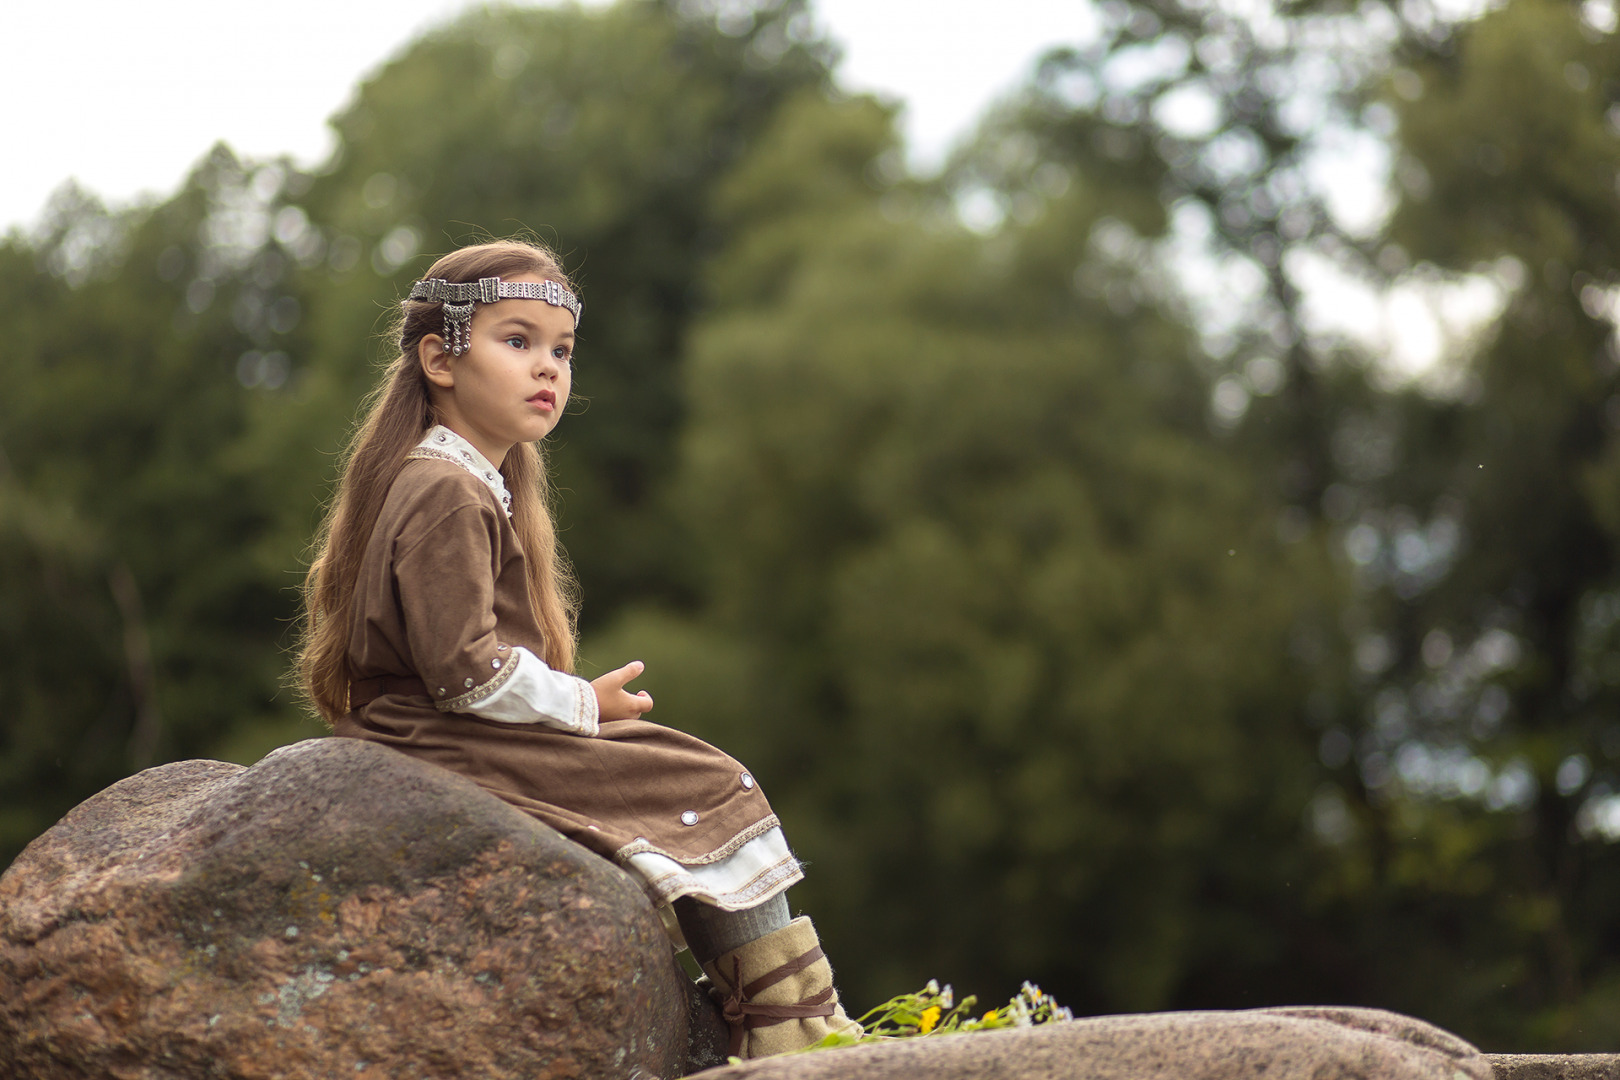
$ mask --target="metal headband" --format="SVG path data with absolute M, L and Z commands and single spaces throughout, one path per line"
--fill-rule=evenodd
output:
M 582 311 L 582 304 L 576 295 L 560 283 L 550 279 L 540 282 L 504 282 L 498 277 L 485 277 L 474 283 L 453 283 L 441 278 L 426 279 L 413 283 L 407 301 L 442 302 L 446 335 L 452 353 L 459 357 L 469 348 L 467 336 L 476 303 L 487 304 L 510 298 L 536 299 L 571 312 L 577 330 Z

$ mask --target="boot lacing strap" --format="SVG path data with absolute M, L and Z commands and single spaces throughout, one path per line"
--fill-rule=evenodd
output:
M 777 1005 L 758 1003 L 751 1000 L 756 994 L 804 970 L 825 956 L 819 944 L 802 955 L 766 973 L 744 987 L 741 983 L 740 957 L 733 956 L 732 992 L 722 1002 L 722 1016 L 731 1029 L 731 1054 L 735 1056 L 740 1052 L 745 1031 L 775 1025 L 789 1020 L 832 1016 L 836 1007 L 832 1000 L 834 990 L 831 984 L 821 992 L 794 1005 Z

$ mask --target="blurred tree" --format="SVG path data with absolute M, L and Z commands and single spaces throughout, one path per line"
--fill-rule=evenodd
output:
M 419 41 L 369 81 L 335 122 L 341 141 L 332 162 L 311 176 L 278 162 L 245 164 L 220 147 L 172 199 L 116 215 L 69 188 L 33 237 L 12 233 L 0 247 L 0 274 L 19 305 L 8 325 L 7 392 L 0 404 L 0 609 L 8 614 L 0 676 L 13 704 L 0 731 L 0 864 L 74 803 L 131 771 L 162 760 L 209 755 L 250 762 L 275 745 L 319 732 L 281 687 L 304 549 L 358 400 L 374 379 L 375 336 L 429 249 L 525 228 L 561 228 L 554 241 L 583 281 L 588 307 L 578 386 L 602 411 L 571 419 L 558 458 L 565 528 L 591 601 L 587 611 L 608 613 L 629 593 L 691 599 L 692 571 L 659 493 L 680 415 L 673 373 L 685 327 L 700 302 L 701 257 L 723 239 L 712 217 L 710 190 L 788 93 L 827 82 L 827 53 L 797 0 L 751 7 L 633 0 L 609 9 L 478 9 Z
M 341 139 L 337 155 L 300 204 L 330 254 L 304 284 L 321 333 L 309 363 L 347 386 L 350 402 L 373 382 L 365 344 L 431 256 L 473 240 L 528 230 L 555 246 L 580 283 L 585 306 L 575 380 L 579 414 L 564 424 L 552 456 L 563 501 L 564 538 L 586 591 L 585 623 L 606 618 L 626 599 L 651 595 L 692 602 L 688 549 L 661 500 L 682 415 L 676 373 L 687 325 L 700 305 L 699 266 L 726 238 L 711 213 L 711 191 L 786 97 L 802 88 L 827 86 L 830 48 L 814 34 L 804 0 L 771 0 L 747 6 L 629 0 L 605 9 L 499 7 L 479 9 L 416 43 L 365 83 L 333 123 Z M 335 447 L 343 426 L 335 423 L 323 443 Z M 371 353 L 392 353 L 392 343 L 377 341 Z
M 1004 223 L 987 245 L 903 221 L 917 191 L 869 192 L 824 170 L 859 143 L 794 112 L 799 151 L 778 133 L 735 176 L 729 204 L 758 226 L 716 263 L 718 312 L 695 348 L 687 503 L 714 521 L 716 621 L 696 637 L 767 681 L 754 696 L 778 713 L 767 737 L 732 692 L 727 744 L 753 748 L 821 871 L 806 891 L 863 941 L 852 985 L 882 994 L 919 965 L 1003 983 L 1037 970 L 1091 1008 L 1335 1000 L 1407 1008 L 1505 1049 L 1601 1047 L 1612 1041 L 1606 846 L 1619 831 L 1607 710 L 1609 628 L 1620 619 L 1602 527 L 1613 528 L 1612 375 L 1612 38 L 1601 11 L 1519 3 L 1474 23 L 1448 24 L 1424 7 L 1306 5 L 1254 14 L 1163 4 L 1113 4 L 1097 47 L 1050 58 L 1025 99 L 1002 111 L 949 177 L 960 206 Z M 1049 494 L 1089 570 L 1109 563 L 1077 539 L 1123 517 L 1166 546 L 1108 577 L 1129 598 L 1147 598 L 1181 551 L 1208 550 L 1210 523 L 1245 521 L 1250 552 L 1287 554 L 1253 590 L 1278 606 L 1211 604 L 1214 662 L 1189 666 L 1184 641 L 1155 655 L 1152 620 L 1053 634 L 1075 652 L 1041 664 L 1037 613 L 1012 598 L 1042 576 L 1010 506 L 981 507 L 985 544 L 954 500 L 1021 503 L 1017 461 L 1085 479 Z M 1516 298 L 1473 378 L 1391 391 L 1380 368 L 1313 313 L 1302 285 L 1319 266 L 1403 287 L 1460 272 Z M 1129 697 L 1154 752 L 1118 769 L 1156 794 L 1144 807 L 1086 770 L 1094 753 L 1133 728 L 1087 701 L 1044 720 L 1086 732 L 1040 760 L 1065 825 L 1034 824 L 1010 722 L 966 701 L 987 690 L 1015 712 L 1034 684 L 1081 698 L 1134 669 L 1108 659 L 1117 640 L 1157 658 L 1160 684 Z M 1136 409 L 1094 445 L 1181 444 L 1193 483 L 1162 449 L 1148 475 L 1102 468 L 1055 437 L 1012 453 L 971 423 L 946 422 L 958 387 L 994 417 L 980 364 L 951 368 L 979 336 L 981 354 L 1033 393 L 1007 428 L 1031 437 L 1075 385 L 1086 401 L 1122 397 L 1085 355 L 1132 356 Z M 1198 703 L 1275 801 L 1247 804 L 1186 780 L 1223 759 L 1172 726 L 1177 680 L 1251 669 L 1258 655 L 1272 666 L 1253 688 L 1230 674 Z M 1392 224 L 1345 209 L 1319 179 L 1338 141 L 1393 136 L 1398 116 L 1404 151 L 1393 170 L 1406 197 Z M 1167 264 L 1151 242 L 1168 214 L 1178 225 L 1169 255 L 1216 276 L 1201 283 L 1132 272 Z M 1208 367 L 1182 365 L 1185 345 L 1154 338 L 1155 307 L 1191 322 Z M 1063 340 L 1061 375 L 1019 366 L 1023 338 Z M 1112 471 L 1132 477 L 1130 502 L 1094 524 L 1077 507 L 1106 506 Z M 1185 792 L 1205 831 L 1178 847 L 1174 797 Z M 1328 539 L 1356 569 L 1357 595 L 1346 599 L 1323 545 Z M 970 275 L 979 303 L 1009 317 L 977 323 L 950 271 Z M 921 889 L 940 909 L 883 911 L 885 898 Z M 869 135 L 865 178 L 884 177 L 884 140 Z M 1125 805 L 1147 834 L 1096 826 Z M 647 615 L 653 637 L 695 632 Z M 817 768 L 829 745 L 862 752 Z M 1155 501 L 1198 507 L 1185 523 Z M 1059 609 L 1108 608 L 1092 593 Z M 1216 440 L 1198 422 L 1205 391 Z M 1387 75 L 1391 49 L 1414 63 Z M 1548 350 L 1569 352 L 1549 381 Z
M 1612 7 L 1517 0 L 1445 35 L 1419 24 L 1407 38 L 1404 64 L 1382 84 L 1398 126 L 1400 204 L 1388 231 L 1396 266 L 1417 259 L 1407 282 L 1473 280 L 1501 311 L 1481 336 L 1458 351 L 1447 393 L 1393 395 L 1371 426 L 1339 432 L 1345 458 L 1384 457 L 1358 487 L 1349 526 L 1362 565 L 1361 668 L 1370 705 L 1345 782 L 1362 831 L 1350 846 L 1360 864 L 1340 899 L 1356 944 L 1388 943 L 1401 957 L 1362 968 L 1364 980 L 1403 988 L 1404 1001 L 1428 1001 L 1433 1016 L 1495 1044 L 1607 1050 L 1620 1038 L 1616 842 L 1620 747 L 1615 493 L 1620 474 L 1614 258 L 1620 251 L 1620 147 L 1615 118 L 1620 95 L 1620 53 Z
M 711 612 L 695 626 L 649 612 L 589 645 L 593 656 L 639 639 L 665 719 L 731 746 L 761 774 L 813 873 L 800 891 L 839 949 L 841 977 L 856 1000 L 889 995 L 929 971 L 997 994 L 1033 977 L 1085 1008 L 1146 1009 L 1170 1004 L 1191 973 L 1211 965 L 1239 974 L 1278 958 L 1267 893 L 1300 869 L 1299 828 L 1314 780 L 1314 738 L 1298 719 L 1306 678 L 1296 641 L 1336 607 L 1336 577 L 1318 544 L 1279 542 L 1273 506 L 1205 428 L 1206 378 L 1189 361 L 1187 336 L 1151 307 L 1139 239 L 1164 228 L 1151 166 L 1048 158 L 1040 203 L 988 243 L 956 226 L 936 193 L 897 178 L 891 118 L 869 101 L 802 96 L 781 114 L 719 194 L 735 242 L 712 263 L 714 309 L 693 341 L 688 384 L 692 413 L 679 492 L 709 555 Z M 694 637 L 733 663 L 699 672 L 749 688 L 706 690 L 691 668 L 675 673 L 672 688 L 724 707 L 702 713 L 661 692 L 656 673 L 690 658 Z M 1115 303 L 1074 287 L 1077 269 L 1103 277 Z M 1086 254 L 1085 237 L 1110 228 L 1120 246 Z
M 1285 506 L 1279 533 L 1330 532 L 1356 570 L 1357 590 L 1323 640 L 1349 635 L 1354 663 L 1323 665 L 1306 704 L 1325 772 L 1308 816 L 1319 846 L 1299 907 L 1286 914 L 1288 968 L 1248 984 L 1269 998 L 1291 982 L 1314 998 L 1406 1008 L 1502 1049 L 1608 1049 L 1615 1039 L 1611 850 L 1620 737 L 1613 727 L 1616 509 L 1614 290 L 1617 62 L 1612 5 L 1516 2 L 1455 22 L 1427 3 L 1302 4 L 1256 9 L 1150 1 L 1109 5 L 1093 45 L 1049 57 L 1028 94 L 959 166 L 958 185 L 1016 218 L 1038 190 L 1040 163 L 1087 151 L 1162 168 L 1161 195 L 1178 228 L 1172 258 L 1185 269 L 1168 297 L 1182 305 L 1212 363 L 1211 417 Z M 1447 290 L 1486 297 L 1482 331 L 1445 342 L 1446 356 L 1421 384 L 1392 387 L 1380 361 L 1313 309 L 1304 286 L 1325 271 L 1444 300 Z M 1342 205 L 1345 186 L 1322 181 L 1390 148 L 1395 214 Z M 1177 993 L 1182 1005 L 1233 1004 L 1233 988 L 1195 974 Z
M 242 384 L 249 366 L 286 376 L 284 352 L 251 353 L 255 342 L 272 349 L 286 336 L 250 326 L 253 306 L 276 295 L 253 251 L 252 208 L 284 174 L 277 167 L 253 172 L 220 148 L 198 169 L 181 193 L 159 207 L 113 215 L 72 187 L 58 195 L 35 243 L 12 236 L 0 250 L 0 275 L 17 305 L 8 326 L 0 432 L 0 572 L 4 579 L 0 682 L 7 690 L 7 720 L 0 732 L 0 861 L 76 802 L 134 769 L 219 748 L 232 731 L 277 718 L 281 738 L 301 728 L 285 703 L 273 704 L 283 665 L 275 643 L 290 608 L 283 595 L 287 563 L 265 537 L 281 496 L 271 464 L 245 453 L 255 400 Z

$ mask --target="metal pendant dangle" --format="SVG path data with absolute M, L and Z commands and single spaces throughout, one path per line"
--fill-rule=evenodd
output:
M 467 338 L 475 303 L 470 302 L 458 303 L 445 302 L 443 306 L 446 338 L 451 352 L 459 358 L 468 348 Z
M 582 304 L 576 295 L 559 282 L 550 279 L 540 282 L 505 282 L 497 277 L 487 277 L 473 283 L 453 283 L 441 278 L 424 279 L 412 285 L 406 301 L 439 302 L 443 304 L 445 337 L 450 351 L 459 358 L 470 346 L 468 339 L 471 321 L 476 304 L 497 302 L 502 299 L 518 298 L 541 300 L 553 306 L 567 309 L 573 316 L 576 330 L 582 313 Z

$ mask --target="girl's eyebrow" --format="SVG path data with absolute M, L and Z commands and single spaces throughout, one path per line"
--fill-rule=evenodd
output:
M 521 327 L 532 336 L 539 336 L 541 332 L 539 325 L 521 314 L 514 313 L 502 317 L 496 325 L 498 329 L 512 324 L 516 324 Z M 576 336 L 574 330 L 565 330 L 559 337 L 563 338 L 572 339 Z

